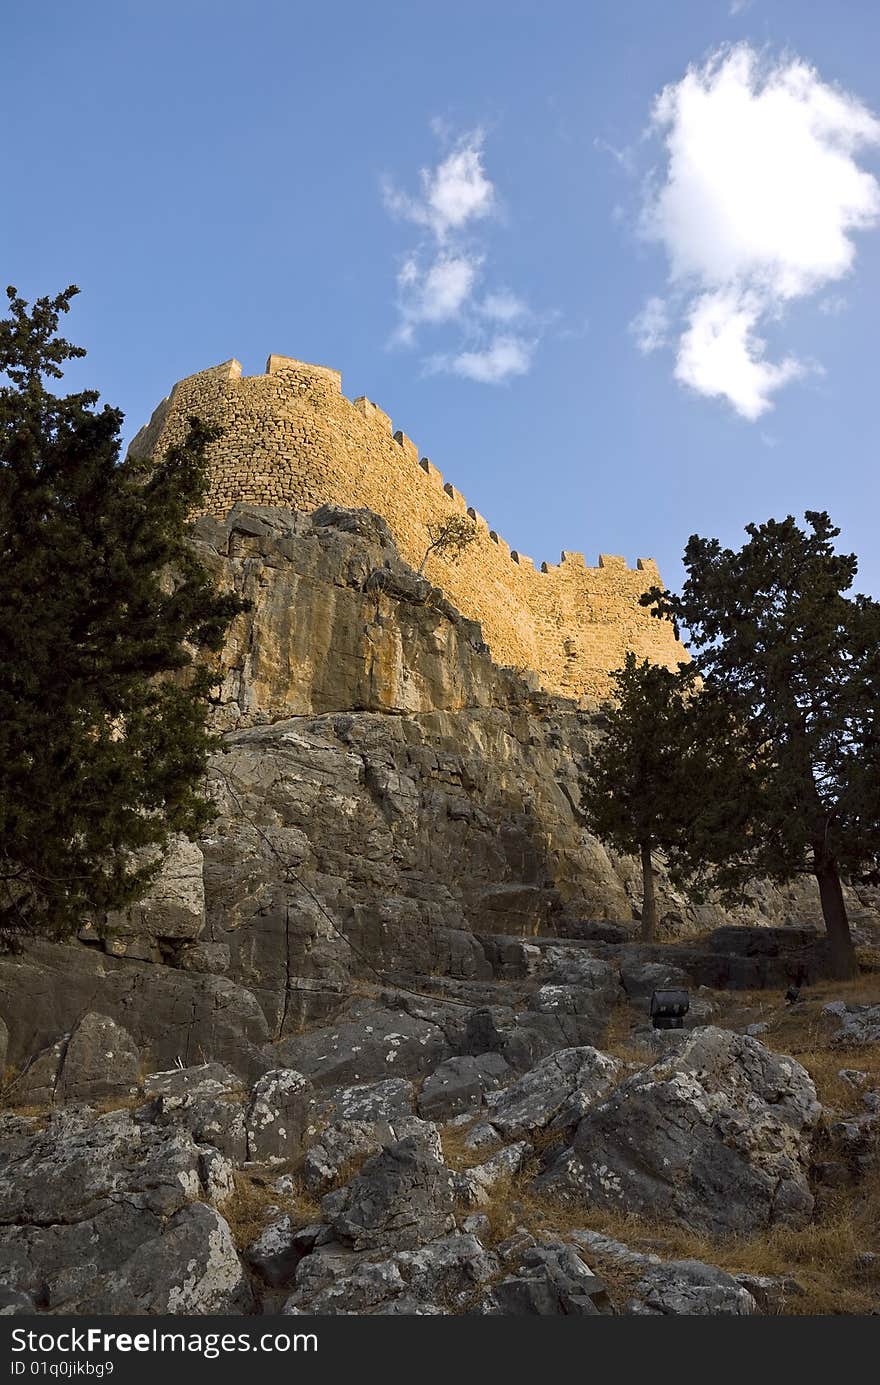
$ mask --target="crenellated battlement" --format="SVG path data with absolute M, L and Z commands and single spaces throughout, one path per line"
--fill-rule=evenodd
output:
M 388 521 L 404 558 L 418 567 L 430 542 L 429 530 L 453 515 L 469 515 L 477 527 L 477 540 L 454 562 L 432 554 L 426 572 L 467 616 L 479 620 L 496 661 L 534 670 L 548 689 L 579 697 L 601 695 L 607 687 L 607 672 L 621 664 L 628 649 L 671 667 L 686 656 L 669 623 L 653 619 L 638 603 L 640 594 L 661 580 L 655 561 L 639 558 L 632 569 L 620 555 L 599 554 L 597 567 L 589 567 L 582 553 L 563 551 L 558 564 L 539 563 L 511 546 L 402 430 L 395 431 L 390 415 L 363 395 L 350 402 L 343 394 L 340 372 L 273 353 L 263 375 L 243 376 L 240 363 L 233 359 L 178 382 L 131 444 L 133 453 L 159 455 L 182 436 L 193 413 L 224 430 L 209 454 L 211 481 L 206 511 L 222 516 L 238 501 L 312 510 L 325 503 L 374 509 Z

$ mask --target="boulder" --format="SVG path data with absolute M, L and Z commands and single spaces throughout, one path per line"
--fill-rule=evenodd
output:
M 17 1290 L 12 1290 L 0 1285 L 0 1315 L 6 1316 L 21 1315 L 33 1315 L 37 1311 L 35 1303 L 29 1295 Z
M 591 1270 L 572 1247 L 560 1244 L 529 1247 L 522 1254 L 520 1266 L 516 1273 L 494 1285 L 483 1298 L 479 1312 L 488 1315 L 590 1316 L 613 1313 L 604 1283 Z
M 224 1063 L 251 1081 L 273 1064 L 261 1051 L 270 1037 L 265 1017 L 254 995 L 230 979 L 110 956 L 91 947 L 28 939 L 20 956 L 0 955 L 0 1009 L 9 1027 L 9 1061 L 21 1069 L 63 1033 L 71 1034 L 100 995 L 100 1013 L 123 1026 L 143 1056 L 147 1069 L 189 1065 L 207 1058 Z
M 68 1042 L 55 1087 L 55 1100 L 94 1102 L 128 1094 L 139 1085 L 141 1060 L 138 1049 L 128 1032 L 106 1015 L 88 1012 L 75 1028 Z
M 753 1315 L 758 1311 L 755 1299 L 746 1287 L 724 1270 L 695 1260 L 680 1260 L 649 1267 L 635 1289 L 625 1311 L 637 1315 Z
M 591 1107 L 578 1125 L 572 1146 L 539 1180 L 539 1186 L 584 1203 L 673 1220 L 689 1228 L 717 1235 L 746 1234 L 777 1224 L 803 1226 L 812 1214 L 813 1200 L 808 1181 L 811 1136 L 821 1112 L 812 1080 L 797 1061 L 771 1053 L 754 1038 L 709 1027 L 692 1031 L 677 1049 L 625 1081 L 603 1100 Z
M 680 967 L 665 961 L 646 960 L 636 954 L 621 961 L 620 974 L 622 984 L 628 998 L 637 1001 L 649 1001 L 653 992 L 658 989 L 688 989 L 691 983 L 689 975 Z
M 296 1231 L 288 1215 L 284 1215 L 270 1223 L 247 1248 L 244 1253 L 245 1262 L 271 1287 L 276 1288 L 287 1285 L 292 1281 L 295 1270 L 304 1253 L 296 1238 Z
M 284 1040 L 275 1047 L 276 1058 L 303 1073 L 318 1087 L 327 1088 L 343 1084 L 364 1083 L 391 1076 L 413 1077 L 430 1071 L 438 1061 L 448 1056 L 448 1046 L 442 1031 L 435 1025 L 404 1013 L 375 1008 L 363 1016 Z
M 188 1132 L 137 1119 L 121 1109 L 98 1117 L 87 1107 L 65 1107 L 52 1114 L 43 1130 L 28 1122 L 6 1123 L 0 1135 L 0 1250 L 7 1288 L 31 1295 L 42 1310 L 77 1313 L 205 1312 L 244 1311 L 251 1300 L 244 1275 L 224 1220 L 206 1200 L 226 1198 L 231 1188 L 231 1167 L 214 1148 L 198 1146 Z
M 483 1163 L 466 1169 L 455 1176 L 457 1196 L 471 1206 L 481 1206 L 489 1202 L 491 1191 L 500 1183 L 513 1177 L 521 1171 L 533 1153 L 533 1148 L 527 1141 L 519 1141 L 500 1150 Z
M 410 1137 L 384 1149 L 368 1160 L 348 1186 L 324 1198 L 322 1210 L 338 1238 L 356 1250 L 383 1247 L 412 1249 L 448 1233 L 454 1226 L 455 1183 L 452 1173 L 417 1139 Z
M 248 1275 L 236 1250 L 228 1225 L 214 1208 L 196 1202 L 175 1214 L 160 1235 L 144 1242 L 120 1268 L 108 1276 L 105 1282 L 77 1303 L 76 1312 L 90 1314 L 155 1314 L 170 1315 L 251 1314 L 255 1305 Z
M 190 1067 L 173 1068 L 167 1071 L 150 1073 L 144 1078 L 143 1087 L 146 1096 L 171 1099 L 219 1097 L 242 1089 L 240 1079 L 224 1065 L 216 1062 L 209 1062 Z
M 445 1311 L 438 1304 L 460 1303 L 464 1309 L 474 1294 L 498 1272 L 498 1261 L 473 1234 L 453 1234 L 417 1248 L 393 1253 L 381 1259 L 332 1244 L 322 1247 L 302 1261 L 297 1269 L 294 1293 L 286 1303 L 282 1312 L 318 1314 L 410 1314 L 439 1313 Z
M 544 1059 L 498 1095 L 489 1114 L 490 1124 L 504 1136 L 521 1136 L 548 1126 L 562 1130 L 574 1125 L 592 1104 L 612 1086 L 623 1069 L 619 1061 L 589 1046 L 565 1048 Z
M 823 1013 L 840 1021 L 840 1025 L 832 1041 L 840 1047 L 859 1047 L 880 1042 L 880 1005 L 860 1004 L 835 1001 L 823 1006 Z
M 663 1261 L 659 1256 L 635 1251 L 611 1237 L 592 1230 L 576 1230 L 570 1237 L 592 1257 L 618 1265 L 639 1276 L 631 1297 L 622 1309 L 628 1315 L 752 1315 L 760 1310 L 757 1295 L 753 1290 L 758 1281 L 746 1276 L 733 1276 L 717 1267 L 694 1260 Z
M 209 1063 L 186 1069 L 174 1069 L 167 1072 L 151 1074 L 144 1081 L 145 1093 L 152 1102 L 154 1120 L 176 1125 L 188 1130 L 197 1143 L 213 1146 L 238 1165 L 247 1160 L 247 1134 L 244 1105 L 245 1092 L 240 1080 L 221 1064 Z
M 64 1034 L 34 1056 L 9 1083 L 9 1095 L 16 1105 L 50 1106 L 55 1100 L 57 1086 L 70 1036 Z
M 274 1069 L 260 1078 L 253 1088 L 245 1117 L 248 1159 L 255 1162 L 275 1162 L 291 1159 L 302 1150 L 314 1110 L 314 1097 L 311 1083 L 303 1074 L 292 1069 Z
M 333 1094 L 333 1113 L 338 1120 L 367 1122 L 390 1121 L 397 1117 L 414 1114 L 415 1090 L 412 1082 L 403 1078 L 388 1078 L 377 1082 L 344 1087 Z
M 376 1154 L 385 1146 L 411 1136 L 422 1144 L 439 1160 L 443 1156 L 436 1125 L 409 1114 L 402 1114 L 385 1121 L 379 1120 L 368 1122 L 346 1120 L 327 1126 L 306 1153 L 303 1168 L 303 1181 L 308 1191 L 315 1195 L 322 1195 L 339 1183 L 348 1181 L 369 1156 Z
M 445 1120 L 480 1108 L 485 1093 L 498 1087 L 511 1073 L 510 1067 L 500 1053 L 479 1054 L 451 1058 L 438 1065 L 424 1081 L 418 1100 L 419 1113 L 426 1119 Z

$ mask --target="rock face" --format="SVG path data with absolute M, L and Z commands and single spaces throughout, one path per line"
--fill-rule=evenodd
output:
M 674 1052 L 628 1079 L 586 1113 L 577 1128 L 572 1147 L 544 1177 L 543 1185 L 590 1204 L 676 1219 L 686 1227 L 715 1234 L 745 1234 L 777 1224 L 800 1226 L 808 1220 L 814 1203 L 808 1182 L 810 1136 L 821 1115 L 814 1086 L 806 1071 L 792 1059 L 772 1054 L 753 1038 L 709 1027 L 693 1031 Z
M 124 1027 L 144 1058 L 147 1068 L 197 1063 L 209 1057 L 226 1063 L 251 1076 L 269 1067 L 259 1050 L 270 1036 L 264 1012 L 255 996 L 241 985 L 223 976 L 196 974 L 161 965 L 110 956 L 94 948 L 35 941 L 28 944 L 22 956 L 0 955 L 0 1008 L 9 1025 L 9 1062 L 17 1069 L 58 1038 L 73 1031 L 83 1014 L 99 1003 L 101 1014 Z
M 214 1149 L 197 1145 L 187 1131 L 136 1121 L 128 1111 L 116 1111 L 97 1118 L 86 1108 L 71 1108 L 50 1117 L 45 1131 L 28 1121 L 6 1116 L 0 1135 L 2 1174 L 0 1181 L 0 1249 L 6 1288 L 29 1293 L 43 1310 L 78 1313 L 198 1313 L 247 1311 L 252 1306 L 252 1292 L 224 1219 L 206 1200 L 223 1201 L 231 1192 L 231 1166 L 223 1166 Z
M 559 934 L 579 937 L 584 918 L 633 918 L 640 894 L 637 863 L 612 857 L 583 827 L 578 776 L 600 728 L 595 716 L 491 661 L 478 627 L 400 560 L 385 522 L 369 512 L 325 508 L 311 515 L 238 504 L 223 523 L 205 517 L 195 526 L 195 547 L 215 577 L 254 603 L 235 623 L 219 662 L 220 690 L 215 720 L 227 741 L 209 776 L 219 813 L 200 844 L 178 843 L 149 896 L 134 908 L 83 930 L 80 946 L 29 944 L 23 957 L 0 957 L 0 1014 L 9 1028 L 9 1062 L 16 1068 L 71 1032 L 86 1010 L 96 1010 L 127 1030 L 149 1068 L 220 1060 L 250 1080 L 267 1066 L 292 1066 L 318 1084 L 379 1076 L 382 1042 L 354 1057 L 328 1058 L 323 1077 L 301 1029 L 335 1021 L 352 991 L 377 980 L 418 989 L 427 975 L 475 1005 L 478 987 L 506 973 L 504 938 Z M 558 1047 L 599 1043 L 618 990 L 617 967 L 567 946 L 557 959 L 539 949 L 529 1018 L 490 1049 L 521 1068 Z M 706 985 L 725 975 L 741 985 L 777 984 L 795 962 L 709 953 L 673 963 Z M 761 907 L 775 916 L 819 917 L 812 891 L 789 896 L 764 888 Z M 689 910 L 659 873 L 660 911 L 703 928 L 721 919 L 716 909 Z M 425 1045 L 420 1058 L 407 1038 L 394 1061 L 416 1076 L 461 1050 Z M 635 948 L 626 984 L 644 991 L 654 977 L 638 964 L 655 962 Z M 290 1050 L 267 1064 L 259 1053 L 268 1042 L 290 1041 Z M 628 936 L 618 925 L 609 942 L 584 932 L 599 951 Z
M 20 954 L 0 953 L 0 1047 L 8 1042 L 5 1102 L 20 1112 L 0 1117 L 0 1313 L 304 1313 L 597 1315 L 755 1312 L 789 1291 L 772 1282 L 628 1252 L 627 1301 L 608 1299 L 601 1263 L 615 1255 L 578 1226 L 577 1209 L 631 1210 L 719 1236 L 805 1222 L 813 1208 L 807 1174 L 819 1108 L 807 1073 L 752 1038 L 709 1027 L 668 1035 L 623 1060 L 604 1051 L 610 1023 L 622 1014 L 639 1022 L 656 984 L 780 986 L 821 966 L 822 943 L 810 928 L 720 929 L 704 938 L 647 946 L 636 941 L 632 917 L 637 885 L 633 864 L 610 858 L 584 829 L 577 783 L 598 728 L 595 717 L 492 664 L 477 628 L 399 561 L 384 524 L 368 512 L 319 511 L 313 517 L 238 507 L 225 523 L 200 521 L 196 543 L 218 578 L 254 600 L 222 655 L 218 719 L 226 744 L 210 768 L 217 815 L 197 847 L 177 847 L 147 900 L 121 917 L 94 920 L 73 943 L 28 942 Z M 863 1078 L 859 1110 L 823 1129 L 833 1142 L 819 1175 L 827 1184 L 856 1179 L 873 1167 L 878 1097 Z M 571 1229 L 563 1238 L 532 1221 L 495 1244 L 496 1212 L 525 1207 L 535 1186 L 569 1201 Z M 876 1006 L 836 1005 L 842 1047 L 875 1041 Z M 685 912 L 660 875 L 661 908 Z M 691 1018 L 703 1022 L 713 1003 L 694 993 Z M 692 925 L 717 922 L 711 910 L 689 914 Z M 766 909 L 784 910 L 783 896 L 765 891 Z

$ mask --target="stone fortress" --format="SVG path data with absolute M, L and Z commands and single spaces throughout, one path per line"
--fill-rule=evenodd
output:
M 661 580 L 655 561 L 640 558 L 633 570 L 621 556 L 601 554 L 598 567 L 589 567 L 581 553 L 563 551 L 559 565 L 543 563 L 538 570 L 530 557 L 511 549 L 404 433 L 393 431 L 389 416 L 363 396 L 351 402 L 342 395 L 339 371 L 272 354 L 263 375 L 245 377 L 235 359 L 180 380 L 130 445 L 137 455 L 159 455 L 183 437 L 190 415 L 224 430 L 209 452 L 211 481 L 205 512 L 222 519 L 237 501 L 311 512 L 324 504 L 371 509 L 387 520 L 403 558 L 417 569 L 430 542 L 429 529 L 456 515 L 470 515 L 477 528 L 477 539 L 455 560 L 432 553 L 424 573 L 466 617 L 479 621 L 495 662 L 533 673 L 545 690 L 575 699 L 595 699 L 608 693 L 608 672 L 622 665 L 627 651 L 671 668 L 688 657 L 671 624 L 657 619 L 638 603 L 640 595 Z

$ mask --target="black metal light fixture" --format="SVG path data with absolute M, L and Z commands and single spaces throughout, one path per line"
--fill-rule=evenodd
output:
M 653 991 L 650 1006 L 650 1013 L 653 1029 L 683 1029 L 685 1015 L 689 1009 L 689 994 L 687 990 L 679 989 L 665 989 Z

